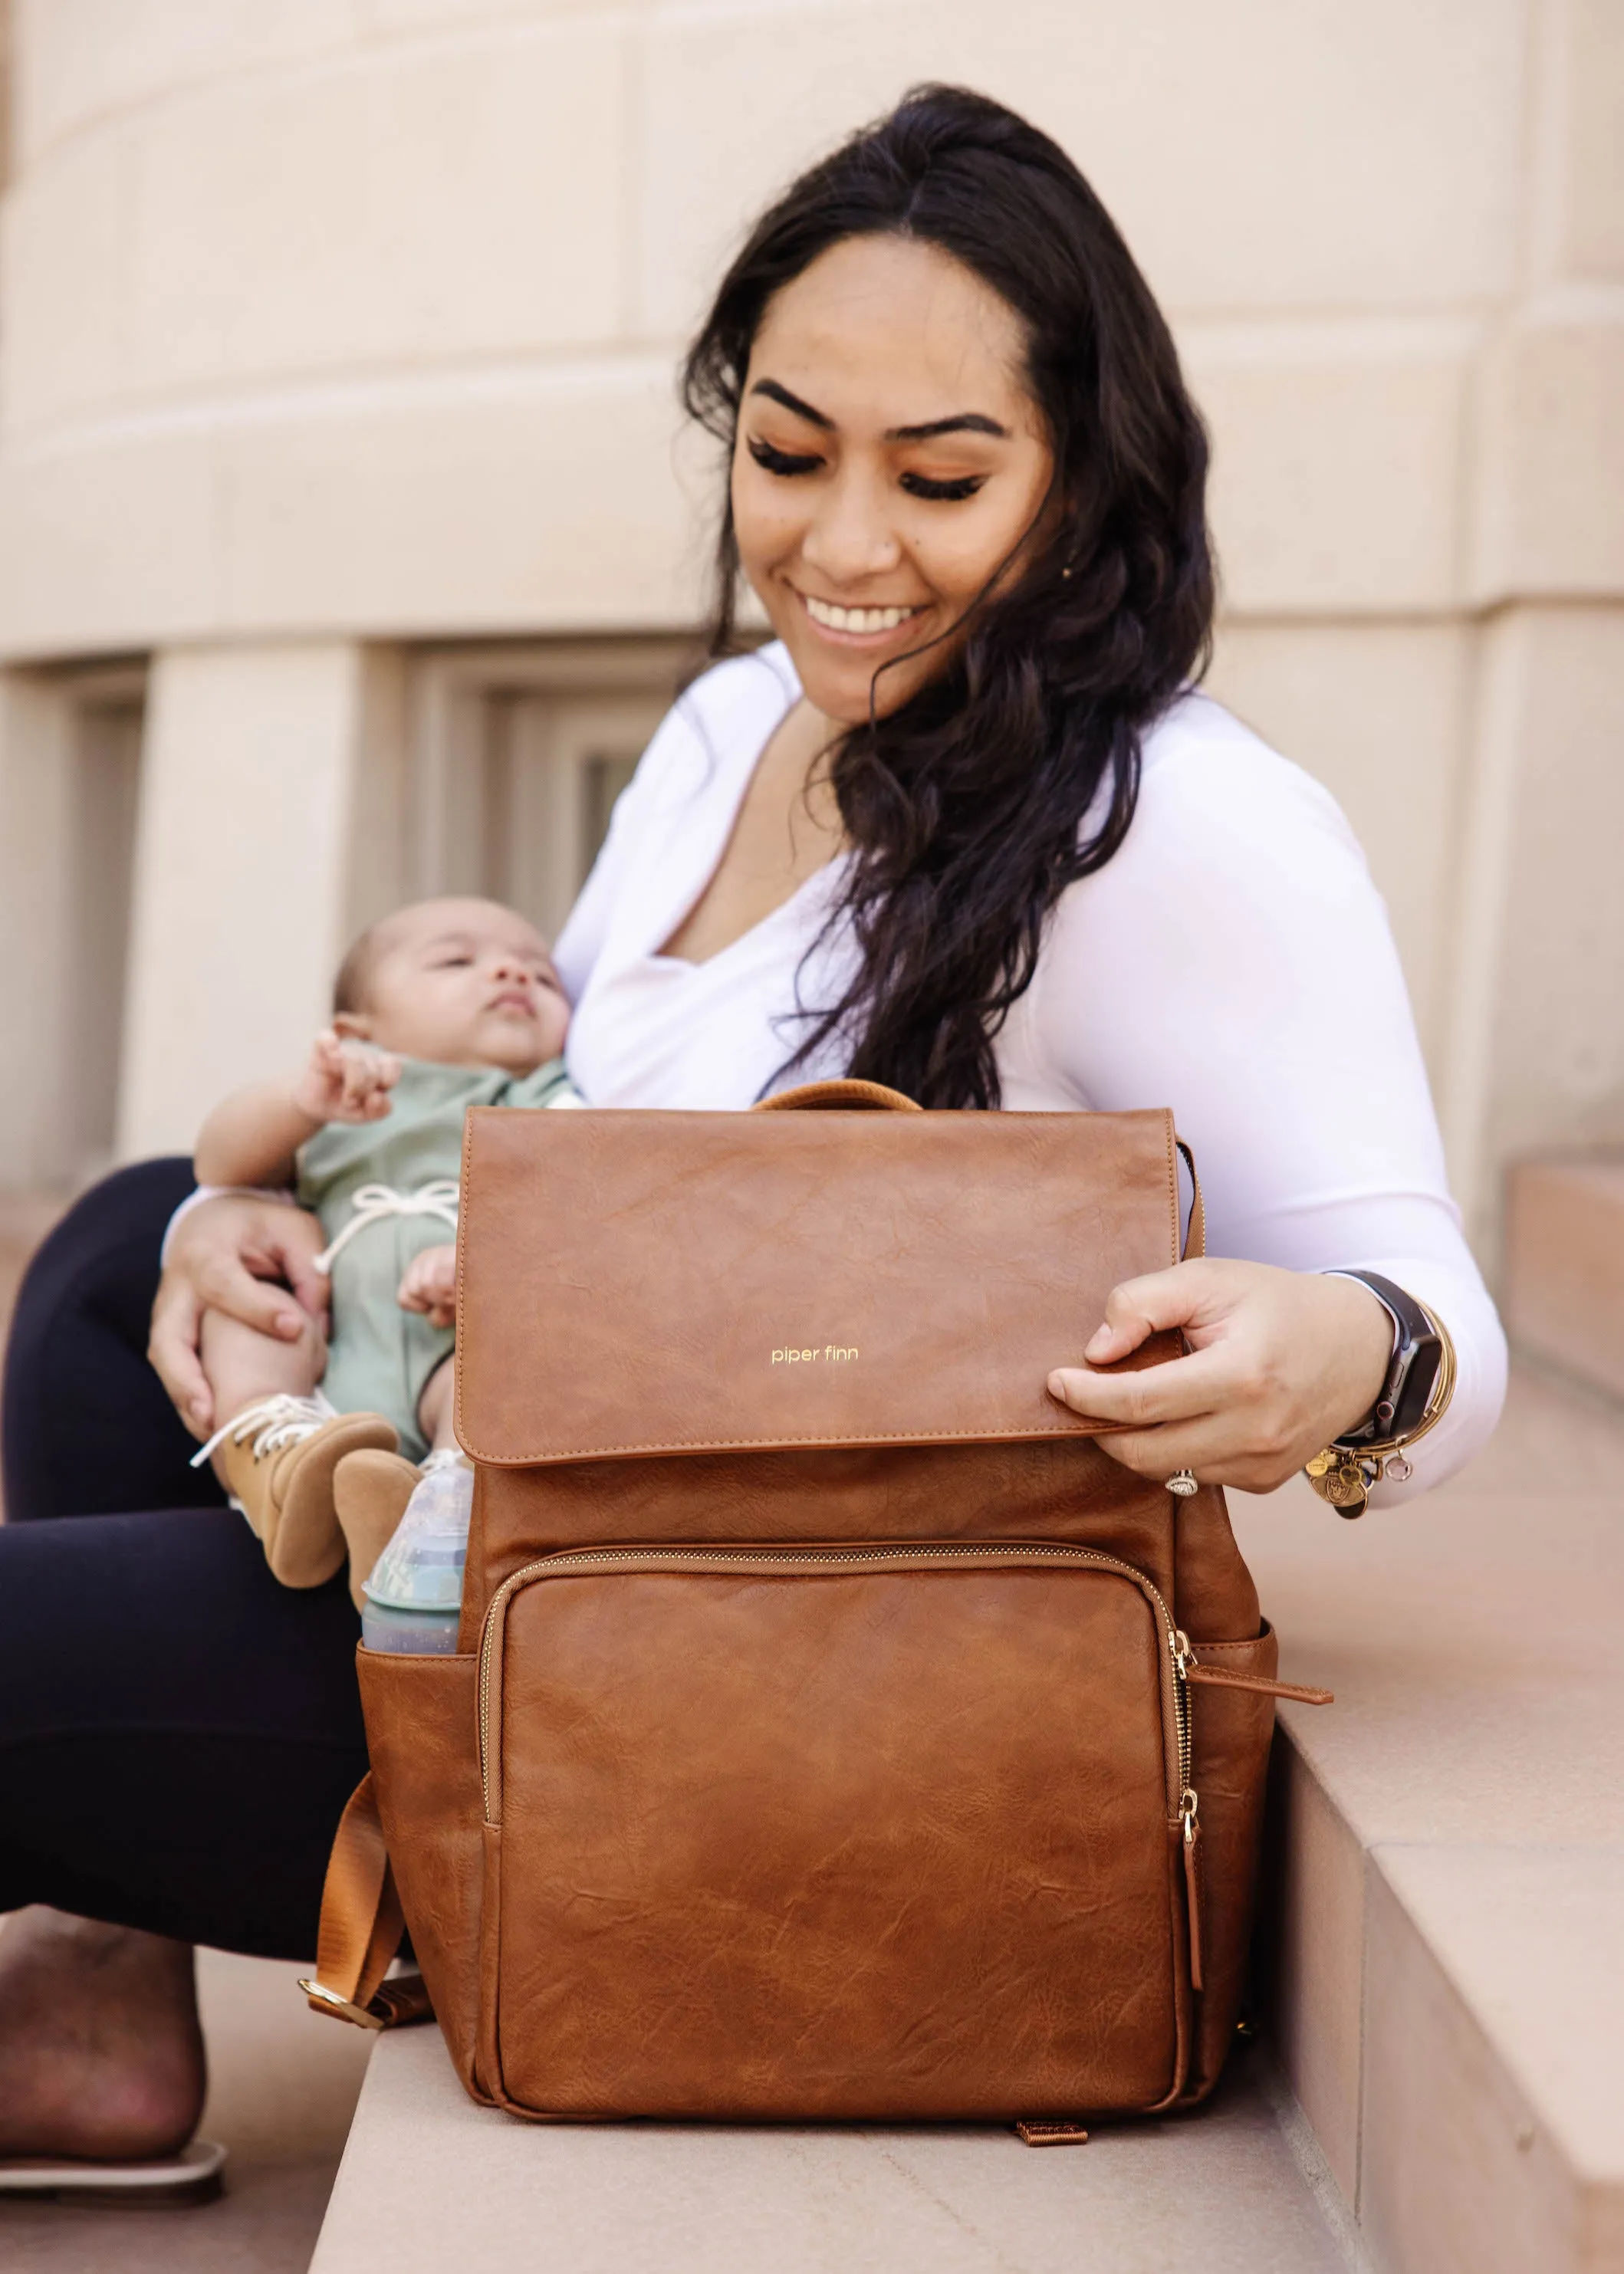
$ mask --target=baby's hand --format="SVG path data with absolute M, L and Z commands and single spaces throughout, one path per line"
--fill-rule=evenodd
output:
M 308 1064 L 293 1088 L 292 1097 L 296 1107 L 320 1123 L 364 1124 L 383 1118 L 390 1111 L 389 1091 L 399 1080 L 401 1066 L 398 1058 L 362 1043 L 342 1037 L 330 1028 L 317 1036 Z
M 402 1308 L 425 1315 L 432 1325 L 438 1328 L 455 1326 L 456 1250 L 454 1243 L 425 1247 L 414 1257 L 402 1276 L 396 1299 Z

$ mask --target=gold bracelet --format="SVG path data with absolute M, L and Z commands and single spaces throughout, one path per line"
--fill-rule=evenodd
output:
M 1438 1374 L 1420 1421 L 1408 1434 L 1356 1447 L 1333 1442 L 1306 1463 L 1305 1472 L 1314 1491 L 1345 1517 L 1355 1518 L 1363 1515 L 1372 1491 L 1385 1480 L 1402 1484 L 1414 1472 L 1406 1450 L 1436 1424 L 1450 1403 L 1456 1374 L 1456 1358 L 1452 1340 L 1442 1321 L 1425 1304 L 1418 1304 L 1440 1339 L 1441 1355 Z

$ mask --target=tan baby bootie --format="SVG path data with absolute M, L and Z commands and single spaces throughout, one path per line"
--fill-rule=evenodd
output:
M 285 1586 L 312 1588 L 330 1578 L 344 1562 L 345 1540 L 335 1507 L 334 1480 L 339 1462 L 363 1449 L 382 1457 L 392 1455 L 399 1439 L 394 1426 L 377 1413 L 335 1413 L 324 1397 L 279 1394 L 252 1404 L 223 1427 L 198 1458 L 199 1463 L 217 1449 L 222 1452 L 227 1487 L 261 1541 L 272 1572 Z
M 349 1554 L 350 1593 L 357 1609 L 365 1608 L 364 1585 L 400 1522 L 424 1471 L 391 1448 L 387 1449 L 361 1449 L 348 1452 L 334 1475 L 333 1497 L 338 1522 Z

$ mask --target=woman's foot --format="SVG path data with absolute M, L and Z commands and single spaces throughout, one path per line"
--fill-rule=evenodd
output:
M 201 2112 L 207 2077 L 197 2007 L 192 1950 L 187 1945 L 34 1907 L 15 1914 L 0 1934 L 0 2158 L 64 2157 L 99 2162 L 138 2161 L 174 2155 L 192 2138 Z

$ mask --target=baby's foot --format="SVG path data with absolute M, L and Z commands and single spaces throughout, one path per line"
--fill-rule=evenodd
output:
M 358 1610 L 365 1608 L 364 1584 L 395 1532 L 424 1471 L 395 1450 L 362 1449 L 349 1453 L 334 1473 L 333 1495 L 337 1517 L 349 1554 L 350 1593 Z
M 347 1549 L 333 1498 L 336 1466 L 344 1457 L 365 1449 L 392 1455 L 398 1442 L 397 1432 L 385 1418 L 372 1413 L 336 1414 L 319 1393 L 310 1398 L 280 1394 L 255 1402 L 217 1432 L 199 1459 L 219 1451 L 229 1490 L 261 1540 L 273 1574 L 285 1585 L 302 1589 L 320 1585 L 342 1567 Z

